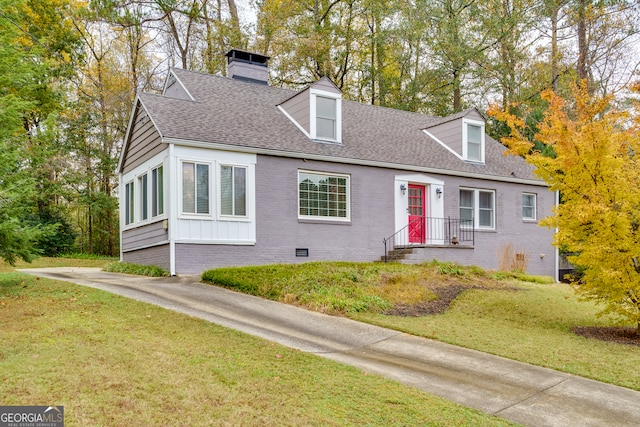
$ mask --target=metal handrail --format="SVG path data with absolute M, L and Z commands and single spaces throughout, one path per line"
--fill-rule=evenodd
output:
M 389 237 L 382 239 L 385 246 L 384 262 L 390 261 L 389 252 L 394 249 L 402 248 L 406 248 L 418 245 L 422 246 L 427 245 L 450 246 L 471 246 L 475 245 L 475 231 L 473 226 L 474 222 L 473 219 L 467 220 L 449 217 L 442 218 L 419 216 L 397 231 Z M 425 231 L 421 235 L 421 242 L 407 242 L 409 235 L 408 231 L 409 227 L 414 225 L 418 222 L 422 222 L 422 227 Z

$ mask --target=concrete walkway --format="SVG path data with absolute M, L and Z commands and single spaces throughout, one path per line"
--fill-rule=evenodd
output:
M 529 426 L 640 426 L 640 393 L 635 391 L 446 344 L 342 318 L 329 316 L 199 283 L 196 276 L 165 278 L 151 278 L 103 272 L 93 268 L 49 268 L 20 270 L 33 275 L 67 281 L 104 290 L 187 314 L 254 335 L 294 348 L 363 369 L 472 408 Z

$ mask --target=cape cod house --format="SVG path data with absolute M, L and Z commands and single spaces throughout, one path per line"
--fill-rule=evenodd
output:
M 485 134 L 485 118 L 475 109 L 441 118 L 342 100 L 341 92 L 328 78 L 322 78 L 299 92 L 267 85 L 267 57 L 236 50 L 228 53 L 229 78 L 176 69 L 169 70 L 162 95 L 141 93 L 136 98 L 118 166 L 120 179 L 121 259 L 128 262 L 159 265 L 174 274 L 198 273 L 214 267 L 323 260 L 374 261 L 397 254 L 400 246 L 414 249 L 404 256 L 407 263 L 436 259 L 496 269 L 504 247 L 514 247 L 516 257 L 528 264 L 528 272 L 555 276 L 557 257 L 552 245 L 552 231 L 538 226 L 537 220 L 549 214 L 557 198 L 520 157 L 504 156 L 505 147 Z

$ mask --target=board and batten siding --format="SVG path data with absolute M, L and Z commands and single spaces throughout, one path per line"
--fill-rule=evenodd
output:
M 175 146 L 175 158 L 171 162 L 171 170 L 175 171 L 170 179 L 170 185 L 177 189 L 176 195 L 178 199 L 169 204 L 174 210 L 173 214 L 175 231 L 174 238 L 177 243 L 220 244 L 224 243 L 237 244 L 255 244 L 256 223 L 255 214 L 255 173 L 256 155 L 236 152 Z M 181 178 L 183 162 L 193 162 L 209 165 L 209 214 L 194 214 L 182 213 L 182 183 Z M 220 171 L 222 166 L 238 166 L 247 168 L 246 185 L 246 215 L 241 217 L 223 216 L 220 211 Z
M 146 112 L 139 102 L 135 112 L 135 118 L 130 136 L 130 142 L 127 146 L 121 173 L 125 174 L 144 163 L 167 148 L 166 144 L 162 142 L 161 136 L 149 118 Z
M 125 252 L 137 249 L 169 242 L 168 241 L 168 232 L 164 225 L 164 221 L 158 221 L 130 229 L 124 230 L 122 234 L 122 250 Z

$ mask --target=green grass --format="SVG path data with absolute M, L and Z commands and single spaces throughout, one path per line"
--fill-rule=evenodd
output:
M 116 258 L 98 257 L 86 257 L 79 259 L 70 259 L 66 257 L 38 257 L 30 263 L 19 260 L 14 267 L 1 260 L 0 261 L 0 273 L 5 272 L 11 272 L 18 268 L 38 268 L 61 267 L 66 267 L 70 266 L 77 267 L 88 267 L 103 268 L 107 266 L 108 264 L 117 260 Z
M 577 326 L 615 326 L 614 320 L 597 317 L 599 310 L 593 303 L 579 301 L 568 284 L 556 284 L 548 278 L 518 273 L 486 272 L 476 267 L 463 267 L 455 264 L 434 262 L 416 266 L 393 264 L 319 263 L 241 268 L 228 268 L 206 272 L 203 278 L 207 281 L 257 295 L 335 314 L 343 314 L 354 319 L 521 361 L 639 390 L 640 384 L 637 368 L 640 364 L 640 347 L 589 339 L 576 335 L 570 330 Z M 383 314 L 385 309 L 399 303 L 414 303 L 429 301 L 438 287 L 459 285 L 484 289 L 469 289 L 459 296 L 444 314 L 415 317 L 392 316 Z M 401 294 L 404 288 L 410 288 L 410 297 L 399 301 L 390 297 L 389 293 Z M 427 289 L 420 295 L 418 288 Z
M 179 425 L 197 426 L 220 425 L 243 425 L 278 426 L 284 425 L 353 426 L 473 425 L 478 426 L 510 425 L 498 419 L 361 371 L 177 313 L 98 290 L 9 271 L 0 273 L 0 393 L 3 405 L 64 405 L 66 426 Z M 41 260 L 39 266 L 59 265 L 55 261 Z

